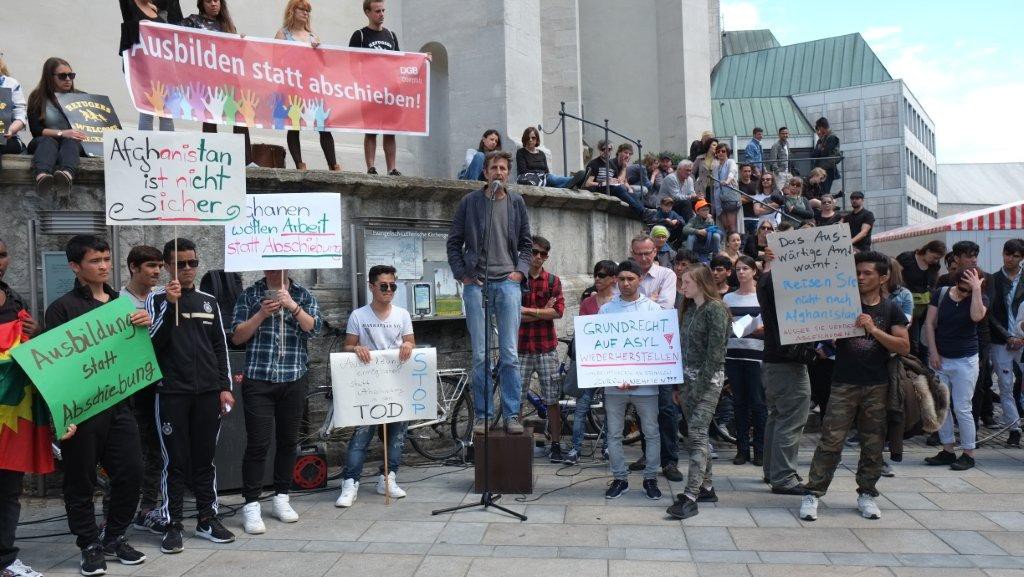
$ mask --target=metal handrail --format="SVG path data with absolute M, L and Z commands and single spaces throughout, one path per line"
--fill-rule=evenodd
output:
M 798 226 L 803 224 L 803 221 L 779 209 L 759 200 L 739 189 L 733 186 L 724 183 L 713 176 L 709 175 L 710 178 L 721 186 L 737 192 L 743 197 L 754 203 L 759 204 L 770 209 L 773 212 L 790 219 Z
M 568 175 L 569 173 L 567 166 L 567 135 L 566 131 L 565 118 L 569 118 L 580 121 L 581 123 L 599 128 L 603 128 L 604 132 L 604 140 L 609 142 L 609 134 L 614 134 L 636 145 L 637 147 L 637 158 L 641 160 L 643 147 L 640 139 L 636 139 L 616 131 L 610 128 L 608 119 L 604 119 L 603 125 L 595 123 L 586 119 L 572 114 L 565 111 L 565 102 L 562 100 L 559 113 L 562 132 L 563 166 L 563 173 Z M 605 190 L 605 194 L 610 194 L 610 183 L 606 179 Z

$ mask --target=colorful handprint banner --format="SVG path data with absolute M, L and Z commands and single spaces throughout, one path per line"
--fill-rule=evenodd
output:
M 127 131 L 108 131 L 103 134 L 106 216 L 107 225 L 218 225 L 245 221 L 246 187 L 244 137 L 239 134 L 226 133 Z
M 126 80 L 134 107 L 147 114 L 212 123 L 284 130 L 323 130 L 392 134 L 427 135 L 429 131 L 429 63 L 425 54 L 319 46 L 315 48 L 292 42 L 253 38 L 144 22 L 140 27 L 140 43 L 124 54 Z

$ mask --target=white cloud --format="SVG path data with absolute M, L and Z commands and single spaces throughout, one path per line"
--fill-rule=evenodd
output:
M 736 2 L 725 0 L 720 3 L 720 8 L 723 21 L 723 30 L 749 30 L 762 28 L 758 7 L 751 2 L 742 0 Z
M 862 36 L 869 42 L 874 42 L 885 39 L 903 32 L 901 26 L 881 26 L 879 27 L 872 27 L 868 28 L 862 32 Z

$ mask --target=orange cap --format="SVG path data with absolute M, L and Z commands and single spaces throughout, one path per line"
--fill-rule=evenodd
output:
M 698 199 L 694 205 L 694 211 L 698 211 L 703 208 L 709 206 L 706 200 L 702 199 Z

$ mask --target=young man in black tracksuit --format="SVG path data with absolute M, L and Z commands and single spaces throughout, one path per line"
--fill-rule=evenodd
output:
M 182 538 L 183 500 L 187 483 L 191 488 L 196 500 L 198 519 L 195 535 L 217 543 L 232 542 L 235 536 L 217 520 L 217 501 L 214 459 L 221 417 L 229 412 L 234 403 L 227 353 L 227 345 L 216 297 L 197 290 L 194 284 L 199 262 L 195 245 L 191 240 L 179 238 L 166 244 L 163 251 L 165 265 L 174 277 L 163 290 L 154 291 L 147 301 L 147 309 L 153 318 L 150 332 L 164 379 L 157 384 L 156 413 L 164 456 L 164 469 L 162 477 L 164 518 L 169 523 L 160 548 L 163 553 L 177 553 L 183 550 Z
M 77 425 L 71 424 L 67 431 L 58 431 L 63 459 L 63 493 L 69 528 L 82 552 L 80 571 L 83 576 L 106 574 L 106 559 L 119 560 L 122 564 L 133 565 L 145 562 L 146 556 L 129 545 L 125 539 L 125 532 L 132 522 L 139 500 L 142 466 L 139 431 L 130 403 L 126 399 Z M 44 322 L 46 330 L 52 330 L 119 297 L 119 293 L 107 284 L 112 265 L 110 246 L 103 239 L 90 235 L 76 235 L 66 244 L 68 262 L 76 277 L 73 289 L 50 304 L 45 311 Z M 97 467 L 102 464 L 110 478 L 110 503 L 103 531 L 97 526 L 94 501 Z M 150 325 L 150 316 L 144 311 L 137 311 L 130 316 L 134 326 Z

